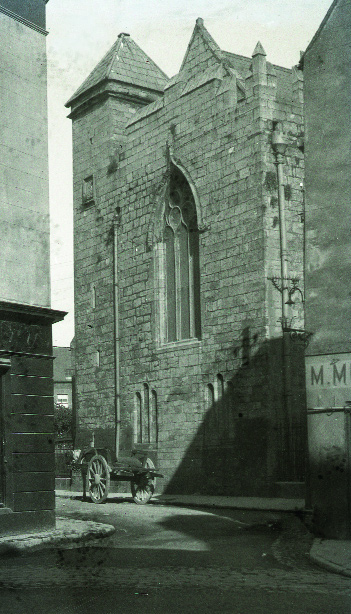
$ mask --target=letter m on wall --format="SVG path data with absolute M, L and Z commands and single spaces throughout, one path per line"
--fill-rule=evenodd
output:
M 336 365 L 334 363 L 333 368 L 333 380 L 334 386 L 337 385 L 337 380 L 339 384 L 343 381 L 344 384 L 346 384 L 346 364 L 344 363 L 341 369 L 340 373 L 339 373 Z
M 323 385 L 324 377 L 323 369 L 323 365 L 321 365 L 318 373 L 316 373 L 315 369 L 312 365 L 311 368 L 311 385 L 317 384 Z

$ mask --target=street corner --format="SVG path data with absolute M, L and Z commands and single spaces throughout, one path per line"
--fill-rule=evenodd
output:
M 344 576 L 351 577 L 351 541 L 345 540 L 332 540 L 320 538 L 315 538 L 310 551 L 310 559 L 319 566 L 330 571 Z
M 107 537 L 111 535 L 115 532 L 115 527 L 111 525 L 90 521 L 85 521 L 60 517 L 56 517 L 56 528 L 51 531 L 46 531 L 12 536 L 8 536 L 0 538 L 0 556 L 9 556 L 18 554 L 30 550 L 38 550 L 53 547 L 68 547 L 74 544 L 81 544 L 96 539 Z

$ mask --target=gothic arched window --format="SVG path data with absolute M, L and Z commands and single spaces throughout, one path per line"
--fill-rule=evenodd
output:
M 200 288 L 199 251 L 199 234 L 195 202 L 190 186 L 183 175 L 177 168 L 173 166 L 165 205 L 163 239 L 164 246 L 165 298 L 165 336 L 167 342 L 177 341 L 194 338 L 201 338 Z
M 134 433 L 135 439 L 135 443 L 143 443 L 143 410 L 142 397 L 140 393 L 141 392 L 137 392 L 135 396 L 135 435 Z

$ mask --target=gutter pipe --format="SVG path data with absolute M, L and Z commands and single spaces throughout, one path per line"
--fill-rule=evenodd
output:
M 283 343 L 282 354 L 283 382 L 283 410 L 284 412 L 283 421 L 286 425 L 287 435 L 282 444 L 286 451 L 283 455 L 286 459 L 287 465 L 284 469 L 290 473 L 292 461 L 291 457 L 292 415 L 292 393 L 291 389 L 290 356 L 290 345 L 289 338 L 285 330 L 288 323 L 287 317 L 288 313 L 288 308 L 287 301 L 289 300 L 288 287 L 288 268 L 285 207 L 284 182 L 283 171 L 284 154 L 288 144 L 285 136 L 276 127 L 272 136 L 272 144 L 276 157 L 276 161 L 278 185 L 279 229 L 280 227 L 280 248 L 282 296 L 282 317 Z M 281 476 L 286 479 L 286 475 Z
M 119 456 L 120 446 L 121 415 L 120 400 L 120 344 L 119 321 L 119 296 L 118 273 L 118 232 L 120 225 L 120 209 L 118 206 L 113 221 L 113 287 L 114 331 L 114 347 L 115 369 L 114 377 L 115 383 L 115 450 L 116 460 Z

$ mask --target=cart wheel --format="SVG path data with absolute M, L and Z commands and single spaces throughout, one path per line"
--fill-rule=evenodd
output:
M 151 498 L 154 492 L 156 483 L 156 478 L 150 478 L 143 474 L 131 481 L 131 490 L 133 499 L 136 504 L 142 505 L 147 503 Z M 156 467 L 151 459 L 147 458 L 143 465 L 143 466 L 152 469 Z
M 105 501 L 108 495 L 110 486 L 110 471 L 105 458 L 101 455 L 94 455 L 89 462 L 86 480 L 87 490 L 91 499 L 94 503 L 101 503 Z

